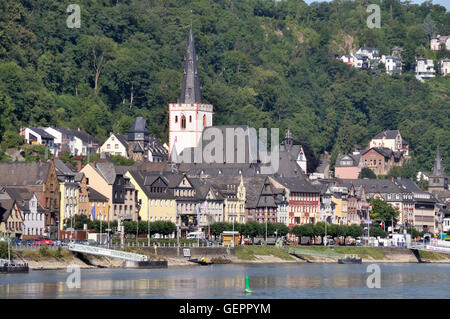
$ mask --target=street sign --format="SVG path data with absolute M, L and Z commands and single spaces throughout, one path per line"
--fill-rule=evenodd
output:
M 372 224 L 372 220 L 365 220 L 365 223 L 368 224 Z
M 190 249 L 189 248 L 185 248 L 184 247 L 183 252 L 184 257 L 189 257 L 191 256 L 190 251 Z

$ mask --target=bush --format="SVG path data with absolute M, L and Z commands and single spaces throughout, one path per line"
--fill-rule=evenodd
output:
M 39 250 L 40 255 L 46 257 L 50 255 L 50 251 L 48 247 L 49 246 L 43 245 L 45 246 L 41 246 Z
M 61 246 L 59 246 L 56 251 L 55 253 L 55 257 L 58 258 L 58 259 L 63 257 L 62 250 Z
M 9 258 L 8 257 L 8 246 L 7 242 L 3 241 L 1 242 L 0 243 L 0 258 L 5 259 Z

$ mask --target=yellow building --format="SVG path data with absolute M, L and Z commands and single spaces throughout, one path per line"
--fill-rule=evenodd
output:
M 348 220 L 347 216 L 348 208 L 348 202 L 347 200 L 348 196 L 348 192 L 347 188 L 343 187 L 331 187 L 332 195 L 331 200 L 335 205 L 335 216 L 334 223 L 336 224 L 343 225 L 347 225 Z
M 170 187 L 170 177 L 159 173 L 152 172 L 132 171 L 128 171 L 125 175 L 138 192 L 138 200 L 141 206 L 139 214 L 140 219 L 146 221 L 149 219 L 151 221 L 170 221 L 176 224 L 176 203 L 173 191 Z
M 0 237 L 11 238 L 21 238 L 23 231 L 23 217 L 21 212 L 15 200 L 10 199 L 0 200 Z
M 246 191 L 242 175 L 241 176 L 240 181 L 238 185 L 232 183 L 225 185 L 226 189 L 221 189 L 221 193 L 225 196 L 224 205 L 224 221 L 232 223 L 234 218 L 234 222 L 239 223 L 246 223 L 247 221 L 245 207 Z

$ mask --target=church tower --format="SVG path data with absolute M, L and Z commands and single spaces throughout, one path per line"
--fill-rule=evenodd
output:
M 435 160 L 432 171 L 429 177 L 429 191 L 433 193 L 434 192 L 438 192 L 447 189 L 448 181 L 446 176 L 445 175 L 445 170 L 443 166 L 441 157 L 440 156 L 440 151 L 439 146 L 437 146 Z
M 183 149 L 197 146 L 205 127 L 212 126 L 213 122 L 213 106 L 208 104 L 202 104 L 201 97 L 201 89 L 197 67 L 198 59 L 195 51 L 195 47 L 192 24 L 191 24 L 188 41 L 187 50 L 184 59 L 184 70 L 181 88 L 180 96 L 176 104 L 169 104 L 169 155 L 172 159 L 175 155 L 179 155 Z

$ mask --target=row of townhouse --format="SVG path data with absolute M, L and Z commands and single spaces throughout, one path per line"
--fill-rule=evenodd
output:
M 4 237 L 6 231 L 11 236 L 17 237 L 28 236 L 36 236 L 40 235 L 56 237 L 58 227 L 60 208 L 60 186 L 53 160 L 45 163 L 41 162 L 29 163 L 22 162 L 0 163 L 0 184 L 2 188 L 0 199 L 1 214 L 0 218 L 2 226 L 0 224 L 0 231 Z M 15 224 L 21 220 L 20 227 Z
M 321 188 L 321 196 L 320 215 L 322 219 L 332 224 L 349 225 L 354 224 L 359 225 L 364 224 L 365 220 L 370 219 L 370 210 L 371 212 L 370 200 L 377 198 L 382 199 L 398 211 L 397 225 L 396 230 L 413 227 L 420 231 L 427 230 L 434 233 L 443 232 L 443 222 L 440 218 L 441 211 L 439 205 L 439 200 L 433 194 L 423 191 L 410 179 L 385 180 L 375 179 L 354 179 L 350 180 L 340 179 L 334 180 L 318 180 L 314 182 Z
M 82 131 L 79 129 L 75 130 L 63 128 L 51 127 L 45 127 L 41 128 L 35 127 L 29 127 L 25 128 L 21 128 L 19 134 L 23 136 L 27 144 L 33 144 L 46 145 L 51 153 L 56 156 L 60 156 L 67 152 L 75 156 L 84 156 L 96 154 L 99 147 L 98 140 L 87 133 Z
M 112 221 L 117 220 L 171 221 L 179 227 L 182 236 L 193 231 L 207 231 L 211 223 L 223 221 L 241 223 L 248 221 L 282 223 L 290 227 L 322 221 L 332 224 L 347 225 L 359 225 L 369 218 L 371 198 L 381 198 L 398 210 L 399 214 L 397 221 L 399 227 L 414 227 L 419 230 L 428 230 L 432 232 L 442 232 L 450 216 L 446 215 L 447 206 L 433 194 L 422 191 L 413 181 L 405 179 L 392 180 L 348 179 L 325 180 L 319 179 L 312 183 L 300 177 L 285 177 L 278 174 L 264 175 L 256 168 L 212 168 L 206 169 L 192 168 L 182 171 L 167 163 L 163 166 L 118 166 L 107 160 L 88 164 L 78 172 L 58 160 L 45 163 L 2 163 L 0 168 L 9 167 L 10 177 L 19 175 L 12 171 L 27 169 L 33 173 L 33 167 L 43 170 L 47 169 L 47 173 L 38 176 L 43 179 L 37 182 L 30 178 L 7 183 L 6 179 L 1 180 L 3 186 L 0 192 L 0 236 L 12 236 L 26 239 L 41 236 L 57 237 L 58 228 L 71 227 L 74 215 L 84 215 L 92 220 Z M 40 185 L 40 189 L 32 183 Z

